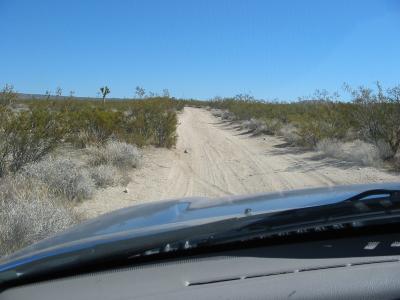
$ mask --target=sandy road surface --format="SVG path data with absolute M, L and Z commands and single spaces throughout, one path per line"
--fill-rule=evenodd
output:
M 207 110 L 186 107 L 179 117 L 178 136 L 177 148 L 172 150 L 151 148 L 145 149 L 142 167 L 137 170 L 133 170 L 130 175 L 132 180 L 128 187 L 128 193 L 124 193 L 122 187 L 115 187 L 102 190 L 91 200 L 83 202 L 76 209 L 90 218 L 109 211 L 141 202 L 189 196 L 205 196 L 212 197 L 236 194 L 246 194 L 299 188 L 346 184 L 391 181 L 399 181 L 399 176 L 369 167 L 362 167 L 349 163 L 321 157 L 317 152 L 305 152 L 293 147 L 289 147 L 279 138 L 267 136 L 261 137 L 252 137 L 245 133 L 239 131 L 232 125 L 223 122 L 212 116 Z

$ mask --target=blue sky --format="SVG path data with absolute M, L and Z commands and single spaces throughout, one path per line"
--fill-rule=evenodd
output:
M 66 95 L 71 89 L 81 96 L 96 96 L 99 87 L 106 84 L 111 88 L 111 97 L 131 97 L 137 84 L 156 93 L 167 87 L 173 96 L 207 99 L 216 96 L 229 96 L 241 93 L 249 93 L 258 98 L 289 100 L 312 94 L 315 89 L 340 90 L 343 81 L 355 85 L 372 85 L 377 79 L 386 87 L 400 84 L 400 1 L 395 0 L 379 1 L 336 1 L 194 0 L 112 0 L 0 0 L 0 86 L 11 82 L 19 92 L 34 93 L 43 93 L 61 86 Z

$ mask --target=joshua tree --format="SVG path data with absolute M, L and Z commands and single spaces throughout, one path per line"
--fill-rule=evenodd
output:
M 103 104 L 105 104 L 105 99 L 106 97 L 110 92 L 109 88 L 106 86 L 102 87 L 100 89 L 101 95 L 102 93 Z
M 62 88 L 61 87 L 57 87 L 55 93 L 59 98 L 62 94 Z
M 168 89 L 163 89 L 163 97 L 168 98 L 170 98 L 170 94 Z
M 137 86 L 136 89 L 135 93 L 139 98 L 143 98 L 145 94 L 145 89 L 139 86 Z
M 47 90 L 46 90 L 45 94 L 46 98 L 46 100 L 49 100 L 51 96 L 51 91 Z

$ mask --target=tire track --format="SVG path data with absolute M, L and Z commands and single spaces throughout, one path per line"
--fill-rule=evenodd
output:
M 347 166 L 340 162 L 330 159 L 321 159 L 316 152 L 293 151 L 292 148 L 282 148 L 283 141 L 275 136 L 252 137 L 241 132 L 234 125 L 221 122 L 204 109 L 186 107 L 183 112 L 179 114 L 179 125 L 177 129 L 178 141 L 175 149 L 170 150 L 153 148 L 145 149 L 143 165 L 140 169 L 133 170 L 130 175 L 132 180 L 128 187 L 129 193 L 124 193 L 122 187 L 114 187 L 103 190 L 96 195 L 94 199 L 80 203 L 76 209 L 91 217 L 123 207 L 142 202 L 194 196 L 216 197 L 228 195 L 240 195 L 310 187 L 346 184 L 399 181 L 399 176 L 369 167 Z

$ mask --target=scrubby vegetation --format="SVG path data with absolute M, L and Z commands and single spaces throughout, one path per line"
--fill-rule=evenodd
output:
M 72 159 L 59 157 L 55 158 L 49 157 L 45 159 L 28 165 L 23 168 L 21 173 L 27 177 L 36 179 L 47 185 L 51 193 L 57 196 L 63 196 L 70 201 L 77 201 L 90 198 L 93 194 L 95 185 L 88 171 Z
M 53 195 L 49 190 L 48 186 L 40 181 L 20 175 L 15 175 L 1 179 L 0 184 L 0 256 L 12 253 L 20 248 L 47 237 L 57 232 L 67 228 L 79 221 L 79 217 L 73 211 L 69 203 Z
M 361 162 L 366 165 L 376 165 L 380 160 L 398 169 L 400 150 L 400 86 L 384 90 L 378 82 L 375 90 L 363 87 L 356 89 L 345 86 L 345 90 L 349 92 L 352 98 L 350 102 L 340 101 L 338 95 L 330 95 L 323 91 L 318 91 L 311 97 L 305 100 L 301 99 L 296 103 L 260 101 L 245 95 L 239 95 L 233 98 L 217 98 L 206 104 L 213 108 L 213 114 L 224 120 L 240 123 L 242 128 L 257 134 L 266 134 L 282 136 L 290 144 L 319 150 L 338 158 Z
M 0 256 L 11 252 L 66 228 L 80 220 L 70 205 L 89 198 L 99 189 L 111 186 L 128 184 L 129 179 L 126 174 L 129 169 L 139 167 L 141 158 L 141 148 L 150 145 L 170 148 L 176 144 L 177 112 L 185 106 L 205 107 L 222 120 L 235 123 L 239 128 L 255 135 L 263 134 L 281 136 L 290 145 L 315 149 L 324 155 L 369 166 L 389 166 L 400 169 L 400 86 L 385 90 L 378 83 L 376 89 L 344 87 L 351 95 L 351 101 L 340 101 L 338 96 L 319 91 L 312 97 L 291 103 L 262 101 L 243 94 L 232 98 L 217 98 L 211 101 L 177 100 L 170 98 L 168 90 L 163 91 L 163 97 L 145 98 L 145 90 L 137 86 L 136 93 L 140 99 L 121 101 L 112 100 L 104 101 L 110 90 L 105 86 L 102 91 L 103 101 L 62 98 L 60 88 L 56 98 L 48 96 L 42 99 L 20 100 L 11 85 L 7 85 L 0 94 Z M 67 155 L 60 155 L 60 150 L 66 151 Z
M 138 149 L 133 145 L 120 142 L 113 141 L 109 141 L 104 147 L 92 146 L 87 148 L 86 150 L 89 157 L 89 163 L 94 166 L 105 165 L 112 165 L 116 167 L 122 168 L 128 168 L 137 167 L 139 163 L 141 155 Z
M 61 98 L 56 100 L 50 98 L 26 100 L 19 99 L 11 86 L 7 85 L 0 94 L 0 256 L 16 250 L 66 228 L 81 220 L 72 209 L 73 203 L 91 198 L 97 189 L 118 185 L 126 185 L 129 181 L 127 171 L 138 166 L 141 158 L 140 148 L 149 145 L 160 147 L 174 147 L 176 140 L 177 111 L 182 109 L 184 104 L 166 97 L 139 100 L 113 101 L 78 100 Z
M 59 101 L 43 100 L 19 101 L 18 105 L 24 105 L 27 109 L 20 111 L 13 111 L 11 105 L 0 105 L 0 117 L 2 121 L 0 125 L 0 177 L 8 172 L 15 173 L 25 165 L 39 160 L 62 144 L 69 143 L 78 148 L 84 148 L 91 145 L 102 146 L 112 139 L 136 145 L 140 147 L 147 145 L 154 145 L 158 147 L 171 147 L 175 145 L 176 139 L 176 129 L 177 123 L 176 110 L 182 109 L 183 103 L 165 98 L 156 98 L 137 101 L 129 101 L 109 102 L 104 104 L 97 101 L 83 101 L 77 100 Z M 7 100 L 0 103 L 9 103 Z

